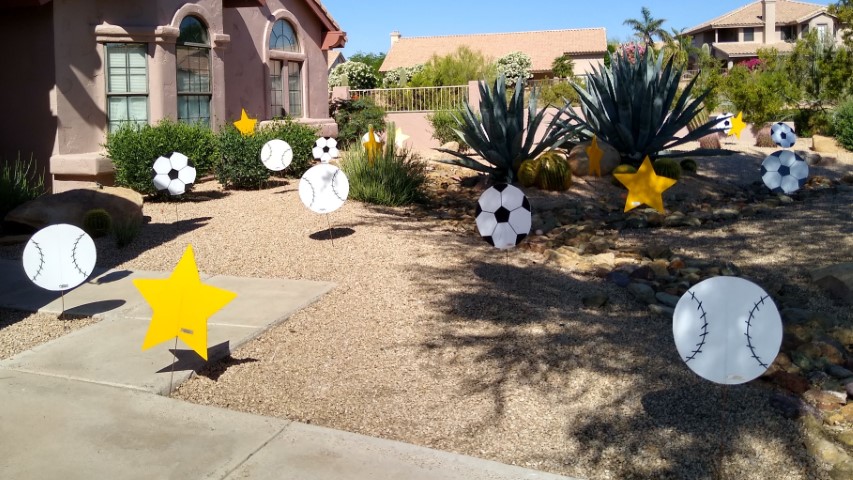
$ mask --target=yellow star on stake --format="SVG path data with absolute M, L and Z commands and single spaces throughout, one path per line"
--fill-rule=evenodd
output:
M 603 156 L 604 152 L 598 145 L 596 136 L 593 136 L 590 146 L 586 148 L 586 150 L 589 160 L 589 175 L 593 175 L 594 173 L 601 178 L 601 171 L 600 162 Z
M 240 120 L 233 122 L 235 126 L 244 136 L 249 135 L 253 135 L 257 121 L 257 119 L 253 119 L 249 118 L 245 110 L 246 109 L 241 109 L 241 116 Z
M 736 135 L 740 140 L 741 131 L 746 127 L 746 123 L 742 119 L 742 112 L 739 112 L 737 116 L 732 118 L 732 125 L 730 131 L 730 135 Z
M 624 211 L 627 212 L 643 204 L 653 207 L 659 212 L 664 213 L 662 193 L 676 183 L 676 180 L 661 176 L 656 175 L 649 157 L 646 157 L 636 174 L 627 173 L 623 174 L 614 174 L 614 177 L 626 187 L 629 191 L 626 202 Z
M 207 360 L 207 319 L 235 298 L 235 293 L 201 283 L 194 257 L 192 246 L 188 245 L 181 259 L 168 279 L 135 279 L 133 283 L 151 307 L 154 312 L 142 346 L 143 350 L 176 337 L 182 340 L 205 360 Z
M 364 144 L 367 153 L 369 164 L 373 167 L 376 156 L 380 153 L 381 149 L 381 145 L 376 139 L 373 126 L 369 124 L 369 130 L 367 134 L 368 139 Z
M 401 128 L 397 127 L 395 131 L 395 145 L 399 148 L 403 148 L 405 143 L 411 136 L 404 134 Z

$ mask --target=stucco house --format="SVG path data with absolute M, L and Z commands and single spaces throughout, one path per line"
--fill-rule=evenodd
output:
M 113 166 L 102 150 L 107 132 L 124 123 L 154 123 L 164 118 L 206 123 L 214 129 L 238 119 L 243 107 L 253 119 L 267 120 L 287 114 L 302 122 L 319 126 L 324 135 L 336 134 L 338 128 L 329 115 L 327 91 L 328 73 L 325 51 L 344 46 L 347 37 L 319 0 L 134 0 L 112 1 L 90 0 L 6 0 L 0 6 L 0 56 L 8 70 L 0 78 L 0 97 L 6 113 L 0 117 L 0 155 L 7 159 L 32 153 L 49 172 L 56 192 L 94 181 L 111 183 Z
M 842 40 L 841 26 L 837 18 L 829 14 L 825 5 L 787 0 L 758 0 L 682 32 L 693 37 L 693 44 L 697 47 L 708 44 L 714 56 L 727 62 L 729 69 L 735 64 L 757 57 L 757 51 L 761 48 L 774 48 L 781 52 L 791 52 L 795 42 L 811 30 L 815 30 L 822 36 L 837 42 Z
M 604 28 L 591 28 L 505 33 L 415 37 L 404 37 L 397 31 L 391 33 L 391 46 L 380 69 L 383 73 L 401 67 L 409 67 L 428 62 L 433 55 L 443 56 L 454 53 L 460 46 L 465 46 L 495 60 L 515 51 L 522 51 L 531 57 L 533 78 L 553 77 L 552 64 L 556 58 L 568 53 L 574 61 L 574 73 L 578 75 L 592 72 L 592 66 L 601 63 L 607 50 L 606 32 Z

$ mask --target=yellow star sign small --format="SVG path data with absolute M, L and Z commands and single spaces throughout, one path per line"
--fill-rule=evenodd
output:
M 189 244 L 179 262 L 168 279 L 135 279 L 133 283 L 151 307 L 154 312 L 142 346 L 143 350 L 176 337 L 182 340 L 205 360 L 207 360 L 207 319 L 235 298 L 236 293 L 201 283 L 194 257 L 192 246 Z
M 253 119 L 249 118 L 245 109 L 241 109 L 241 116 L 240 120 L 234 122 L 235 127 L 245 136 L 254 134 L 257 119 Z
M 643 204 L 647 205 L 664 214 L 662 193 L 676 183 L 676 180 L 657 175 L 654 171 L 653 166 L 648 156 L 647 156 L 636 173 L 614 174 L 614 177 L 626 187 L 629 191 L 626 201 L 624 212 L 627 212 Z
M 410 139 L 410 136 L 403 133 L 402 129 L 398 126 L 395 131 L 395 146 L 399 148 L 403 148 L 407 140 Z
M 597 140 L 597 136 L 593 136 L 590 146 L 586 148 L 586 150 L 589 160 L 589 175 L 595 174 L 601 178 L 601 169 L 600 162 L 603 156 L 604 152 L 598 145 Z
M 367 140 L 364 144 L 368 159 L 369 164 L 373 167 L 375 160 L 376 156 L 381 153 L 381 144 L 377 141 L 373 126 L 369 124 L 369 130 L 367 134 Z
M 739 112 L 737 116 L 732 118 L 732 125 L 730 131 L 730 135 L 736 135 L 740 139 L 741 134 L 742 130 L 746 127 L 746 123 L 742 120 L 742 112 Z

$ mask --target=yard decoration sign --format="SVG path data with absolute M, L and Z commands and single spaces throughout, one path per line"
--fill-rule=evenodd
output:
M 776 306 L 768 294 L 758 285 L 741 278 L 721 276 L 705 280 L 695 285 L 679 299 L 673 315 L 673 333 L 677 351 L 686 365 L 698 375 L 717 384 L 732 385 L 748 382 L 762 375 L 776 358 L 782 341 L 782 322 Z
M 742 118 L 742 112 L 739 112 L 737 116 L 733 117 L 731 120 L 731 124 L 730 135 L 735 135 L 740 139 L 741 134 L 746 125 Z
M 764 184 L 773 192 L 778 193 L 791 194 L 802 188 L 809 176 L 809 168 L 807 162 L 798 155 L 791 151 L 787 150 L 780 150 L 769 155 L 762 163 L 760 171 Z
M 207 360 L 207 319 L 229 303 L 236 297 L 236 293 L 201 283 L 192 248 L 189 244 L 179 262 L 168 279 L 134 279 L 133 283 L 154 311 L 141 350 L 147 350 L 153 346 L 173 338 L 182 340 L 205 360 Z
M 196 178 L 196 170 L 190 160 L 184 155 L 178 152 L 174 152 L 168 157 L 162 156 L 156 159 L 152 168 L 152 181 L 155 187 L 159 191 L 166 191 L 173 196 L 184 194 L 189 186 L 193 184 Z
M 266 143 L 261 149 L 260 158 L 265 167 L 272 171 L 280 171 L 285 169 L 292 163 L 293 153 L 291 146 L 285 141 L 278 139 L 273 139 Z
M 404 148 L 405 144 L 411 137 L 405 134 L 400 127 L 396 127 L 395 132 L 395 146 L 399 148 Z
M 339 150 L 337 147 L 337 142 L 335 138 L 327 137 L 321 137 L 316 140 L 315 145 L 312 150 L 312 154 L 315 159 L 320 161 L 323 163 L 328 163 L 331 159 L 339 157 Z
M 662 213 L 665 213 L 663 204 L 662 193 L 669 188 L 676 184 L 676 180 L 661 176 L 658 176 L 655 172 L 649 157 L 646 157 L 636 173 L 625 173 L 621 174 L 615 173 L 613 176 L 629 190 L 624 211 L 627 212 L 643 204 L 647 205 Z
M 369 125 L 369 129 L 363 138 L 363 144 L 367 154 L 369 164 L 373 166 L 377 156 L 381 154 L 382 144 L 377 138 L 373 125 Z
M 497 184 L 486 190 L 479 198 L 475 216 L 478 231 L 482 238 L 491 245 L 499 249 L 508 249 L 516 246 L 522 242 L 528 235 L 532 226 L 532 219 L 530 203 L 524 193 L 517 187 L 506 184 Z
M 348 197 L 349 189 L 348 177 L 337 167 L 328 163 L 321 163 L 308 169 L 302 177 L 299 184 L 299 197 L 305 206 L 316 213 L 324 214 L 333 212 L 341 207 Z
M 25 272 L 30 280 L 38 286 L 48 290 L 61 292 L 75 288 L 86 280 L 93 272 L 97 256 L 96 248 L 93 240 L 86 232 L 76 226 L 68 224 L 55 224 L 44 228 L 35 233 L 26 244 L 22 259 Z
M 589 176 L 595 174 L 599 177 L 601 177 L 601 168 L 600 163 L 603 156 L 604 152 L 598 145 L 597 136 L 593 136 L 590 146 L 586 148 L 586 150 L 589 160 Z
M 245 109 L 241 109 L 241 118 L 233 123 L 240 133 L 245 136 L 254 135 L 255 127 L 257 123 L 257 119 L 249 118 L 247 113 Z

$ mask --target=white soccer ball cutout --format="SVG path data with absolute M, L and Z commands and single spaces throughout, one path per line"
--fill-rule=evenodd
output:
M 476 213 L 476 222 L 478 230 L 483 239 L 495 247 L 501 249 L 507 249 L 518 245 L 527 237 L 532 226 L 532 218 L 530 205 L 526 196 L 519 188 L 506 184 L 498 184 L 486 190 L 479 198 Z
M 304 205 L 313 211 L 322 214 L 333 212 L 341 207 L 347 199 L 349 191 L 349 183 L 345 173 L 335 166 L 327 163 L 321 163 L 310 168 L 301 178 L 298 189 L 300 198 Z
M 153 182 L 158 191 L 167 190 L 172 196 L 184 194 L 186 189 L 193 184 L 196 178 L 196 170 L 186 156 L 178 152 L 173 152 L 170 157 L 160 157 L 155 161 L 152 169 L 153 173 Z
M 793 147 L 797 140 L 797 137 L 792 127 L 779 121 L 771 126 L 771 139 L 779 146 L 783 148 L 789 148 Z
M 78 227 L 67 224 L 56 224 L 41 229 L 32 236 L 25 247 L 22 260 L 25 272 L 31 281 L 42 288 L 53 291 L 62 291 L 71 289 L 83 283 L 92 273 L 95 265 L 97 254 L 94 242 L 88 234 Z
M 677 351 L 686 365 L 698 375 L 715 383 L 732 385 L 748 382 L 762 375 L 774 361 L 780 349 L 783 334 L 781 318 L 776 306 L 770 297 L 761 287 L 741 278 L 720 276 L 708 279 L 695 285 L 682 296 L 676 306 L 673 317 L 673 332 Z
M 278 139 L 273 139 L 264 144 L 261 150 L 260 158 L 265 167 L 273 171 L 280 171 L 285 169 L 292 163 L 293 153 L 291 146 L 285 141 Z
M 727 136 L 731 134 L 732 123 L 731 119 L 735 116 L 731 113 L 726 112 L 717 116 L 715 119 L 717 123 L 716 129 L 722 133 Z
M 330 161 L 331 159 L 339 157 L 339 152 L 336 139 L 329 137 L 321 137 L 316 140 L 314 148 L 312 150 L 313 157 L 321 162 L 326 163 Z
M 805 183 L 809 175 L 809 168 L 807 162 L 793 152 L 786 150 L 781 150 L 769 155 L 762 163 L 760 172 L 764 183 L 772 192 L 779 193 L 792 194 L 801 188 Z

